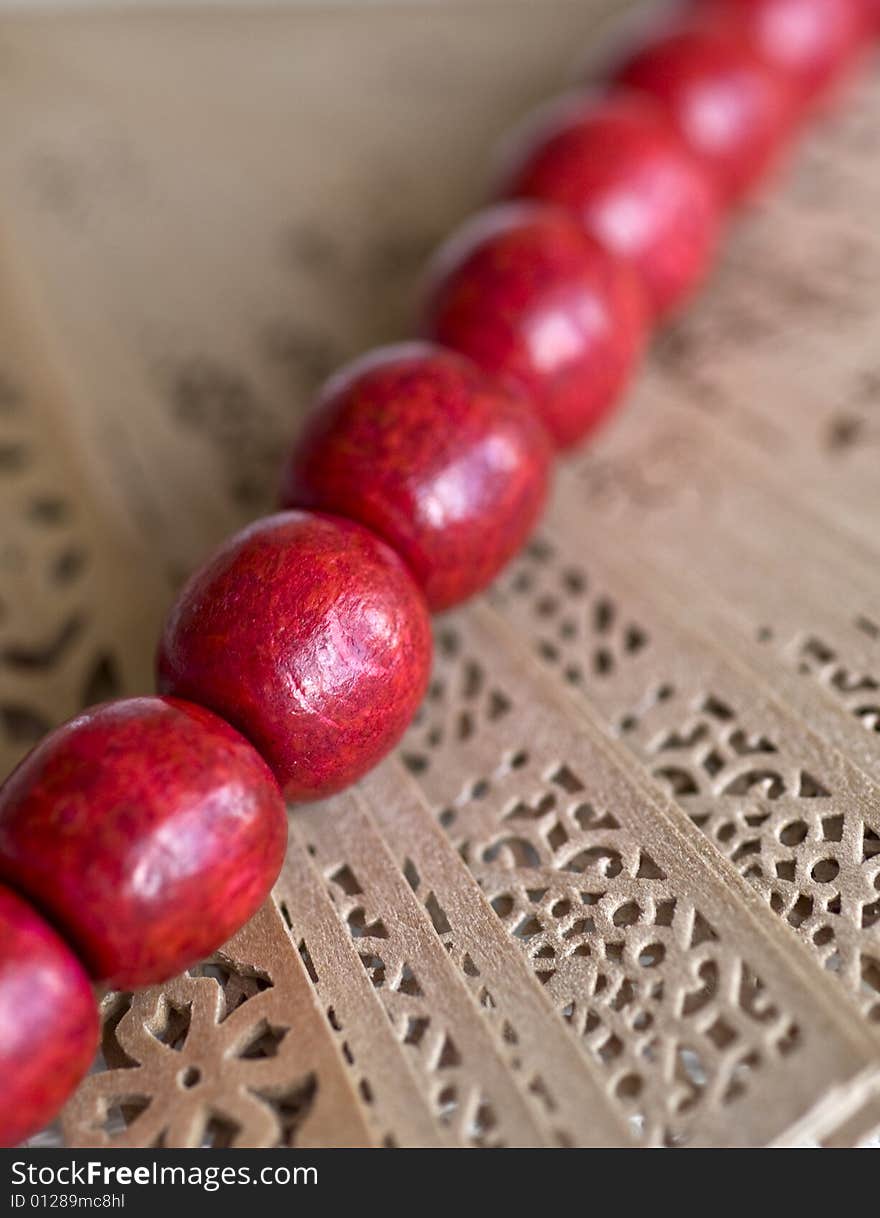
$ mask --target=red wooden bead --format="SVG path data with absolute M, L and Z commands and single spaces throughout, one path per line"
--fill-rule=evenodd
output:
M 682 138 L 713 177 L 723 199 L 731 205 L 743 199 L 765 175 L 782 150 L 796 119 L 792 89 L 778 74 L 768 69 L 742 41 L 716 29 L 697 26 L 674 33 L 643 48 L 618 71 L 618 83 L 649 94 L 663 106 Z
M 587 231 L 606 248 L 634 265 L 657 315 L 662 316 L 681 306 L 708 271 L 718 238 L 720 207 L 713 182 L 682 142 L 660 107 L 648 97 L 618 92 L 598 100 L 574 94 L 544 108 L 512 139 L 502 192 L 509 197 L 534 198 L 576 211 Z
M 0 1121 L 0 1146 L 11 1147 L 38 1132 L 52 1120 L 88 1070 L 97 1049 L 99 1028 L 97 1007 L 87 975 L 66 944 L 42 918 L 16 894 L 0 884 Z
M 463 357 L 426 344 L 407 344 L 380 350 L 351 365 L 328 383 L 286 469 L 282 495 L 285 506 L 317 508 L 359 520 L 384 538 L 405 559 L 433 610 L 445 609 L 480 591 L 523 545 L 535 523 L 545 499 L 552 454 L 549 440 L 528 402 L 494 382 Z
M 608 253 L 565 210 L 533 203 L 508 203 L 479 214 L 443 247 L 435 264 L 427 312 L 427 329 L 431 338 L 468 356 L 487 372 L 525 391 L 559 448 L 570 447 L 595 428 L 620 398 L 643 350 L 646 334 L 646 301 L 631 268 Z
M 289 800 L 316 800 L 354 783 L 396 744 L 416 711 L 427 686 L 431 656 L 431 625 L 425 600 L 399 557 L 382 541 L 357 523 L 318 514 L 290 512 L 263 519 L 232 537 L 187 583 L 166 622 L 158 659 L 160 689 L 207 705 L 239 728 L 265 756 Z
M 809 100 L 829 87 L 854 61 L 868 34 L 866 9 L 863 0 L 698 0 L 706 12 L 744 36 L 750 47 L 767 65 L 787 78 L 805 100 Z
M 110 702 L 88 711 L 49 735 L 21 764 L 0 790 L 0 877 L 18 887 L 51 916 L 66 935 L 93 976 L 116 988 L 135 988 L 167 979 L 223 944 L 263 903 L 280 869 L 286 842 L 286 814 L 279 791 L 268 767 L 245 738 L 209 711 L 177 700 L 147 697 Z

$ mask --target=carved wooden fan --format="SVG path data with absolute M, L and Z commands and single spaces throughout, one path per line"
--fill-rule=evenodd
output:
M 701 305 L 660 342 L 631 401 L 599 443 L 565 467 L 542 534 L 487 598 L 439 623 L 437 668 L 426 705 L 397 755 L 351 793 L 292 814 L 290 855 L 272 902 L 216 959 L 153 991 L 106 997 L 104 1059 L 63 1115 L 63 1139 L 75 1146 L 312 1146 L 859 1145 L 880 1129 L 880 686 L 878 245 L 880 85 L 866 78 L 846 109 L 820 126 L 770 200 L 743 220 Z M 544 0 L 543 4 L 402 7 L 353 5 L 295 11 L 7 17 L 0 28 L 0 200 L 4 269 L 0 285 L 0 737 L 3 773 L 50 727 L 89 701 L 150 689 L 153 639 L 174 585 L 222 535 L 273 504 L 280 456 L 322 375 L 367 344 L 404 335 L 424 254 L 484 195 L 493 141 L 530 104 L 563 86 L 610 4 Z

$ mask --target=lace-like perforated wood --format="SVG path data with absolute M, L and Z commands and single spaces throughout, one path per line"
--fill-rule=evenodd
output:
M 418 779 L 453 847 L 473 875 L 498 918 L 525 956 L 560 1017 L 606 1077 L 606 1093 L 649 1143 L 669 1145 L 702 1141 L 715 1121 L 727 1123 L 729 1135 L 753 1140 L 784 1062 L 798 1054 L 805 1032 L 792 1013 L 769 992 L 754 963 L 729 950 L 720 923 L 692 886 L 688 874 L 688 846 L 676 840 L 660 810 L 612 764 L 593 729 L 574 723 L 508 658 L 510 710 L 528 729 L 513 740 L 510 726 L 485 720 L 467 745 L 455 746 L 465 773 L 451 768 L 449 750 L 439 747 Z M 464 642 L 470 634 L 476 654 L 494 656 L 491 618 L 480 630 L 461 626 L 460 648 L 449 647 L 443 671 L 471 664 Z
M 495 593 L 515 624 L 530 632 L 537 655 L 557 672 L 573 694 L 600 706 L 614 732 L 682 808 L 816 954 L 823 966 L 841 982 L 870 1022 L 880 1023 L 880 834 L 876 785 L 820 738 L 806 721 L 792 718 L 736 664 L 726 663 L 705 639 L 671 623 L 596 562 L 589 576 L 573 550 L 538 540 Z M 576 579 L 583 589 L 581 606 L 559 600 L 559 590 Z
M 875 167 L 870 152 L 880 93 L 867 82 L 844 115 L 810 142 L 785 189 L 743 224 L 705 298 L 663 340 L 627 410 L 592 449 L 568 463 L 541 535 L 481 605 L 441 620 L 431 693 L 397 754 L 351 793 L 291 814 L 291 850 L 272 903 L 213 960 L 160 988 L 106 998 L 103 1061 L 63 1114 L 63 1138 L 80 1145 L 856 1145 L 880 1126 L 880 804 L 880 635 L 874 555 Z M 318 379 L 350 353 L 403 332 L 424 251 L 479 199 L 485 150 L 518 112 L 563 82 L 565 60 L 594 26 L 599 8 L 554 1 L 554 10 L 425 12 L 359 15 L 217 15 L 212 26 L 150 15 L 124 37 L 112 16 L 77 25 L 7 25 L 0 172 L 5 265 L 0 372 L 0 741 L 6 768 L 51 725 L 100 697 L 149 690 L 152 647 L 170 586 L 231 528 L 272 505 L 279 452 Z M 351 89 L 334 119 L 325 92 L 329 69 Z M 234 77 L 251 85 L 231 98 L 217 83 Z M 314 113 L 333 128 L 315 147 Z

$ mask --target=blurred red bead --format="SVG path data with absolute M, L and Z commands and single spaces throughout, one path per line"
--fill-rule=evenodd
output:
M 95 999 L 86 972 L 60 937 L 24 900 L 0 884 L 0 1092 L 0 1146 L 12 1147 L 49 1125 L 89 1069 L 98 1047 L 99 1021 Z
M 501 193 L 508 197 L 530 198 L 566 207 L 576 213 L 589 233 L 607 249 L 630 263 L 639 276 L 657 315 L 662 317 L 681 307 L 708 272 L 719 236 L 720 207 L 713 181 L 684 145 L 661 108 L 648 97 L 617 92 L 601 98 L 571 95 L 543 108 L 512 138 Z
M 810 100 L 833 84 L 838 77 L 852 65 L 869 34 L 865 0 L 695 0 L 701 11 L 727 25 L 740 36 L 744 36 L 751 49 L 771 68 L 785 77 L 805 100 Z
M 723 201 L 731 205 L 740 201 L 756 187 L 783 151 L 797 119 L 793 89 L 779 74 L 770 70 L 742 41 L 718 30 L 698 25 L 669 35 L 644 47 L 618 70 L 617 80 L 622 85 L 646 93 L 662 105 L 682 139 L 713 178 Z
M 425 600 L 400 558 L 382 541 L 357 523 L 318 514 L 291 511 L 260 520 L 233 537 L 187 582 L 167 620 L 159 650 L 158 669 L 161 691 L 205 704 L 233 724 L 260 750 L 290 800 L 316 800 L 350 785 L 376 764 L 398 741 L 411 720 L 427 687 L 432 650 L 430 621 Z
M 474 360 L 483 370 L 526 392 L 558 448 L 571 447 L 596 427 L 619 401 L 641 356 L 646 339 L 647 303 L 632 269 L 602 248 L 573 216 L 559 208 L 526 202 L 500 205 L 477 215 L 446 243 L 435 262 L 426 315 L 428 336 Z
M 278 787 L 268 767 L 242 735 L 207 710 L 173 699 L 146 697 L 110 702 L 88 711 L 53 732 L 29 754 L 0 790 L 0 877 L 25 893 L 62 929 L 93 977 L 122 990 L 166 980 L 222 945 L 262 905 L 281 868 L 286 842 L 286 814 Z
M 463 601 L 487 585 L 527 539 L 544 504 L 553 456 L 549 440 L 528 402 L 493 381 L 462 357 L 424 343 L 384 348 L 351 365 L 329 381 L 286 467 L 282 495 L 284 506 L 320 509 L 356 519 L 383 537 L 409 565 L 433 610 L 441 610 Z

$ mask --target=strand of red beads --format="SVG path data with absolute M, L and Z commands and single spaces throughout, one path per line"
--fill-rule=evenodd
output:
M 285 801 L 317 800 L 356 781 L 396 745 L 425 693 L 431 657 L 430 612 L 456 605 L 484 588 L 527 539 L 546 497 L 554 451 L 583 441 L 619 401 L 654 324 L 682 306 L 706 275 L 724 222 L 775 162 L 797 127 L 852 65 L 880 25 L 878 0 L 692 0 L 672 26 L 619 63 L 606 87 L 572 94 L 543 109 L 516 134 L 502 159 L 497 204 L 474 218 L 441 250 L 429 283 L 424 342 L 379 350 L 330 380 L 285 467 L 281 514 L 260 521 L 231 538 L 185 586 L 165 625 L 158 656 L 158 696 L 119 700 L 87 711 L 49 735 L 0 788 L 0 1144 L 13 1145 L 50 1121 L 89 1066 L 97 1041 L 97 1014 L 89 980 L 127 989 L 167 979 L 223 944 L 263 903 L 281 867 L 286 840 Z

